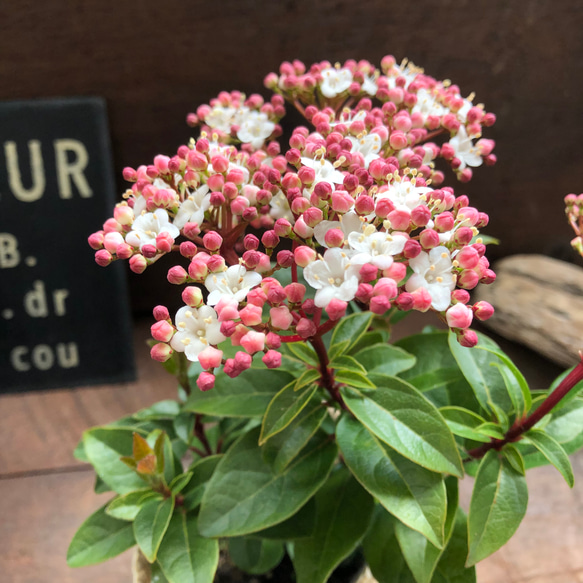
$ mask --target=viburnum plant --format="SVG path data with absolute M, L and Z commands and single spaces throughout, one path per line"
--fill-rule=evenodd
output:
M 578 195 L 570 194 L 565 197 L 565 209 L 569 223 L 571 226 L 576 236 L 572 239 L 571 244 L 574 250 L 575 250 L 583 257 L 583 194 Z
M 378 582 L 475 582 L 475 564 L 505 544 L 521 522 L 527 508 L 526 468 L 552 462 L 571 486 L 574 478 L 567 455 L 583 445 L 580 423 L 583 400 L 576 395 L 583 373 L 581 363 L 557 380 L 548 391 L 530 391 L 522 374 L 493 341 L 469 328 L 474 320 L 489 319 L 494 309 L 486 302 L 471 303 L 469 289 L 495 281 L 479 231 L 489 219 L 444 182 L 444 171 L 454 173 L 462 184 L 472 178 L 472 168 L 495 163 L 494 142 L 480 136 L 496 119 L 449 82 L 434 79 L 410 63 L 387 56 L 378 69 L 366 61 L 339 64 L 287 62 L 264 80 L 272 99 L 226 91 L 187 118 L 201 133 L 171 156 L 157 155 L 152 164 L 123 170 L 131 186 L 101 230 L 88 238 L 100 266 L 125 258 L 138 274 L 167 254 L 175 258 L 166 278 L 179 288 L 184 305 L 172 316 L 165 306 L 155 307 L 151 355 L 178 378 L 179 400 L 161 402 L 111 424 L 86 431 L 76 454 L 96 468 L 98 492 L 113 491 L 115 495 L 83 524 L 71 543 L 67 560 L 72 567 L 105 561 L 137 543 L 158 582 L 203 583 L 219 581 L 225 563 L 255 575 L 274 570 L 287 552 L 299 583 L 325 583 L 338 565 L 360 548 Z M 448 330 L 428 328 L 421 333 L 389 344 L 392 325 L 412 311 L 436 313 Z M 286 101 L 303 114 L 307 126 L 294 127 L 284 152 L 277 141 Z M 458 481 L 466 472 L 476 477 L 468 517 L 458 505 Z

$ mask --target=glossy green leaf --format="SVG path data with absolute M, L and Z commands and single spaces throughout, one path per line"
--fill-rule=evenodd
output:
M 150 583 L 168 583 L 168 579 L 165 576 L 158 562 L 156 560 L 150 567 Z
M 203 392 L 199 390 L 193 391 L 184 407 L 185 410 L 211 415 L 233 417 L 247 417 L 262 416 L 270 402 L 278 391 L 295 379 L 288 373 L 277 370 L 254 370 L 250 369 L 241 374 L 235 381 L 222 372 L 217 374 L 215 386 L 212 391 Z
M 371 391 L 365 390 L 359 391 L 346 387 L 341 388 L 341 393 L 350 411 L 373 433 L 397 452 L 429 470 L 463 476 L 463 467 L 453 435 L 437 409 L 414 387 L 395 377 L 371 375 L 369 379 L 377 385 L 377 390 Z
M 383 343 L 373 345 L 363 349 L 354 355 L 355 359 L 364 366 L 366 370 L 370 373 L 374 372 L 393 376 L 411 368 L 416 364 L 416 357 L 402 349 L 388 344 Z
M 557 405 L 554 409 L 554 413 L 558 411 L 573 400 L 575 398 L 580 395 L 583 388 L 583 381 L 579 381 Z M 573 366 L 562 373 L 553 381 L 548 391 L 549 394 L 555 390 L 560 384 L 572 371 L 575 367 Z
M 398 521 L 381 507 L 377 506 L 371 526 L 363 542 L 363 549 L 366 561 L 378 583 L 417 583 L 404 558 L 395 534 L 395 527 Z
M 158 562 L 169 583 L 212 583 L 218 565 L 219 555 L 219 541 L 202 537 L 199 533 L 197 525 L 197 519 L 194 515 L 181 512 L 176 512 L 171 520 L 167 531 L 163 539 L 158 552 Z
M 501 451 L 504 456 L 513 468 L 515 470 L 519 473 L 524 476 L 526 471 L 525 468 L 525 464 L 522 456 L 520 452 L 514 444 L 506 444 Z
M 329 367 L 334 369 L 343 370 L 354 372 L 362 374 L 367 374 L 367 369 L 354 358 L 350 356 L 346 355 L 340 355 L 330 362 Z
M 106 504 L 85 520 L 74 536 L 67 553 L 67 564 L 71 567 L 79 567 L 97 564 L 120 554 L 135 544 L 132 523 L 106 515 Z
M 297 540 L 294 544 L 294 552 L 293 561 L 298 583 L 325 583 L 335 567 L 354 550 L 367 530 L 374 507 L 374 501 L 346 469 L 340 469 L 333 473 L 316 495 L 316 526 L 312 537 Z
M 276 394 L 268 406 L 263 419 L 259 442 L 261 446 L 269 439 L 284 429 L 297 417 L 312 398 L 317 390 L 316 385 L 311 385 L 300 393 L 294 392 L 294 384 L 291 383 Z
M 545 428 L 546 433 L 561 444 L 566 444 L 579 436 L 583 428 L 583 399 L 575 399 L 560 409 L 552 412 L 549 423 Z
M 180 412 L 180 406 L 178 402 L 173 400 L 165 400 L 156 403 L 149 407 L 141 410 L 133 414 L 133 418 L 140 420 L 174 419 Z
M 257 429 L 242 436 L 228 451 L 215 470 L 204 493 L 199 516 L 199 527 L 202 534 L 208 537 L 244 535 L 261 530 L 285 520 L 299 510 L 324 482 L 333 465 L 337 450 L 335 445 L 326 437 L 314 438 L 287 468 L 279 474 L 274 473 L 270 465 L 265 462 L 258 444 L 259 430 Z
M 229 539 L 228 549 L 230 558 L 236 566 L 245 572 L 251 574 L 261 574 L 265 573 L 278 565 L 284 555 L 284 548 L 282 543 L 277 541 L 247 537 L 237 537 Z
M 169 486 L 171 491 L 175 495 L 182 491 L 186 486 L 192 478 L 194 472 L 189 472 L 178 475 L 170 482 Z
M 173 421 L 174 430 L 177 436 L 183 441 L 190 444 L 192 437 L 194 428 L 195 420 L 195 416 L 191 413 L 180 413 Z
M 151 563 L 156 560 L 158 549 L 167 529 L 174 509 L 175 501 L 174 496 L 161 501 L 157 500 L 153 500 L 146 502 L 139 511 L 133 523 L 134 535 L 140 549 L 147 560 Z
M 98 476 L 100 475 L 96 475 L 95 478 L 94 487 L 94 491 L 96 494 L 100 494 L 112 491 L 112 489 Z
M 486 410 L 492 410 L 494 404 L 506 412 L 513 407 L 504 380 L 497 367 L 490 365 L 498 363 L 498 357 L 491 352 L 478 348 L 480 347 L 498 349 L 497 345 L 485 335 L 479 334 L 479 345 L 474 348 L 461 347 L 454 333 L 450 331 L 449 338 L 449 345 L 452 353 L 466 379 L 472 388 L 479 403 Z
M 135 472 L 119 459 L 123 456 L 131 456 L 133 447 L 133 433 L 132 429 L 104 428 L 98 427 L 85 432 L 83 437 L 85 451 L 90 462 L 94 467 L 96 472 L 104 482 L 119 494 L 124 494 L 144 487 L 145 483 Z
M 186 510 L 192 510 L 198 506 L 202 499 L 206 486 L 223 455 L 219 454 L 202 458 L 193 463 L 189 468 L 193 475 L 185 487 L 182 492 L 184 499 L 183 505 Z
M 375 383 L 371 381 L 370 378 L 361 373 L 344 370 L 337 370 L 335 373 L 335 379 L 338 383 L 342 383 L 352 387 L 366 389 L 376 389 Z
M 324 420 L 327 414 L 326 408 L 317 399 L 313 399 L 285 429 L 268 440 L 262 447 L 264 460 L 270 465 L 275 473 L 280 474 L 291 463 L 316 432 Z
M 490 437 L 480 432 L 477 428 L 484 424 L 485 420 L 479 415 L 462 407 L 441 407 L 439 410 L 453 434 L 471 440 L 482 442 L 490 442 Z
M 286 542 L 300 538 L 305 538 L 313 535 L 315 526 L 316 506 L 313 496 L 308 501 L 299 511 L 286 520 L 266 529 L 255 532 L 249 536 Z
M 106 514 L 120 520 L 133 521 L 144 504 L 153 498 L 161 499 L 161 495 L 154 492 L 148 488 L 143 488 L 115 498 L 106 506 Z
M 342 352 L 348 352 L 352 346 L 356 344 L 369 327 L 373 317 L 373 313 L 368 312 L 358 312 L 341 319 L 334 329 L 330 344 L 330 348 L 348 341 L 348 343 Z
M 541 453 L 561 474 L 571 489 L 574 485 L 574 478 L 572 466 L 567 454 L 563 448 L 558 442 L 545 432 L 536 429 L 532 429 L 526 434 L 525 439 L 537 448 Z
M 360 351 L 369 346 L 377 344 L 381 344 L 386 343 L 388 334 L 387 334 L 377 330 L 373 331 L 367 332 L 360 337 L 358 341 L 351 346 L 349 353 L 353 356 Z M 373 318 L 372 326 L 376 322 Z
M 320 379 L 321 375 L 320 371 L 314 368 L 306 370 L 298 377 L 293 386 L 294 391 L 299 391 L 303 389 L 309 385 L 316 383 Z
M 291 342 L 287 343 L 287 347 L 292 354 L 301 362 L 309 364 L 313 366 L 319 366 L 319 360 L 317 355 L 315 351 L 312 347 L 307 344 L 303 342 Z
M 441 548 L 444 543 L 444 529 L 447 507 L 445 483 L 441 474 L 427 470 L 411 462 L 381 442 L 358 421 L 345 414 L 337 425 L 337 441 L 348 468 L 365 488 L 392 514 L 411 528 L 421 533 L 436 546 Z
M 79 461 L 86 463 L 90 463 L 89 459 L 87 456 L 85 451 L 83 439 L 81 439 L 77 444 L 73 452 L 73 456 Z
M 528 492 L 525 478 L 511 466 L 509 462 L 495 451 L 491 449 L 481 461 L 476 478 L 471 499 L 468 524 L 469 536 L 469 553 L 466 565 L 471 566 L 482 560 L 496 551 L 508 541 L 517 529 L 525 514 L 528 500 Z
M 328 354 L 329 360 L 333 360 L 339 356 L 343 354 L 348 353 L 352 343 L 348 339 L 330 346 L 328 350 Z

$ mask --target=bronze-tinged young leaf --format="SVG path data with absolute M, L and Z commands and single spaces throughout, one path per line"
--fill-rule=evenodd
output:
M 341 393 L 348 408 L 368 429 L 393 449 L 418 464 L 432 471 L 448 473 L 459 477 L 463 476 L 463 465 L 453 435 L 436 407 L 423 396 L 417 389 L 398 378 L 381 375 L 370 375 L 370 380 L 377 385 L 377 389 L 357 391 L 347 387 L 342 388 Z
M 148 475 L 155 475 L 157 467 L 156 459 L 155 455 L 151 454 L 146 456 L 139 461 L 136 467 L 136 471 L 141 474 Z
M 444 529 L 447 507 L 445 483 L 441 474 L 427 470 L 401 456 L 396 452 L 381 442 L 358 421 L 345 414 L 338 423 L 336 435 L 338 444 L 348 468 L 365 488 L 392 514 L 411 528 L 419 532 L 437 547 L 443 548 L 445 534 Z
M 133 457 L 136 462 L 139 462 L 143 459 L 150 455 L 154 455 L 154 450 L 150 446 L 144 437 L 134 431 L 133 436 Z
M 74 536 L 67 553 L 67 564 L 71 567 L 79 567 L 97 564 L 120 554 L 135 544 L 132 523 L 123 520 L 119 520 L 107 515 L 105 511 L 107 504 L 86 519 Z
M 370 374 L 371 372 L 394 376 L 413 367 L 417 360 L 415 356 L 398 347 L 383 343 L 373 345 L 365 348 L 354 355 L 354 357 Z
M 283 557 L 285 552 L 282 542 L 248 537 L 236 537 L 229 539 L 229 557 L 238 568 L 249 574 L 256 575 L 265 573 L 278 565 Z
M 160 544 L 166 532 L 174 509 L 175 501 L 174 496 L 161 501 L 157 500 L 148 501 L 139 511 L 133 523 L 134 535 L 140 549 L 147 560 L 151 563 L 155 561 Z
M 511 466 L 509 462 L 495 451 L 491 449 L 480 463 L 471 499 L 468 524 L 469 536 L 469 554 L 466 565 L 471 566 L 482 560 L 496 551 L 508 541 L 517 529 L 525 514 L 528 500 L 528 492 L 525 478 Z
M 238 536 L 253 533 L 283 521 L 298 511 L 325 481 L 334 463 L 337 451 L 335 444 L 325 435 L 316 435 L 290 465 L 280 474 L 275 474 L 269 464 L 264 461 L 261 449 L 258 445 L 259 432 L 258 428 L 247 433 L 234 443 L 217 466 L 204 493 L 199 516 L 199 530 L 205 537 Z
M 293 561 L 298 583 L 325 583 L 335 567 L 356 548 L 361 539 L 367 531 L 374 507 L 374 502 L 372 498 L 351 475 L 346 469 L 339 469 L 331 474 L 330 478 L 316 494 L 316 526 L 312 537 L 297 540 L 294 544 L 294 552 Z
M 212 583 L 218 565 L 219 555 L 219 541 L 203 537 L 199 534 L 196 516 L 177 511 L 172 518 L 158 551 L 158 562 L 165 576 L 169 583 Z

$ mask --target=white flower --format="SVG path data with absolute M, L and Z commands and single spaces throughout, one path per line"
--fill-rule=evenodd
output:
M 416 207 L 426 202 L 420 197 L 424 194 L 433 190 L 428 187 L 421 187 L 417 186 L 412 182 L 408 180 L 403 180 L 394 182 L 388 186 L 388 190 L 378 193 L 375 198 L 375 202 L 387 197 L 394 205 L 396 210 L 401 210 L 409 213 Z
M 409 265 L 414 272 L 410 277 L 405 286 L 408 292 L 412 292 L 422 287 L 428 291 L 432 299 L 432 307 L 438 311 L 445 311 L 451 302 L 451 293 L 455 287 L 455 277 L 452 271 L 452 260 L 449 250 L 442 246 L 432 249 L 427 253 L 422 251 L 417 257 L 409 260 Z
M 313 169 L 316 175 L 314 181 L 314 185 L 320 182 L 328 182 L 334 190 L 334 184 L 343 184 L 344 179 L 344 175 L 334 167 L 332 163 L 324 159 L 315 160 L 307 157 L 302 157 L 301 162 L 303 165 Z
M 292 224 L 294 223 L 295 219 L 291 211 L 289 203 L 286 197 L 281 190 L 274 196 L 273 196 L 270 202 L 270 216 L 275 220 L 282 218 L 286 219 Z
M 362 85 L 362 90 L 371 96 L 375 96 L 378 88 L 374 75 L 372 76 L 365 76 L 364 81 Z
M 350 125 L 354 121 L 362 121 L 366 118 L 367 112 L 366 110 L 360 110 L 353 115 L 351 115 L 351 111 L 348 109 L 341 111 L 339 118 L 337 120 L 330 122 L 330 126 L 334 127 L 339 124 Z M 323 138 L 321 135 L 314 132 L 310 136 L 317 136 Z
M 241 265 L 235 265 L 230 267 L 225 271 L 221 273 L 208 275 L 205 281 L 205 286 L 210 292 L 207 299 L 207 303 L 212 306 L 217 305 L 222 298 L 228 299 L 232 298 L 239 302 L 243 301 L 246 297 L 249 290 L 259 284 L 263 278 L 258 272 L 247 272 L 245 268 Z
M 338 248 L 327 249 L 322 260 L 317 260 L 305 267 L 303 273 L 305 279 L 311 287 L 317 290 L 314 300 L 317 307 L 324 308 L 329 304 L 332 299 L 338 299 L 344 301 L 350 301 L 354 298 L 359 285 L 358 274 L 361 264 L 354 264 L 350 261 L 349 254 Z
M 177 331 L 174 335 L 170 343 L 173 349 L 179 352 L 184 352 L 189 361 L 197 362 L 199 354 L 210 345 L 216 345 L 227 339 L 220 331 L 220 327 L 215 310 L 211 306 L 204 305 L 198 309 L 186 306 L 179 309 L 176 315 L 175 320 Z
M 351 211 L 343 215 L 340 215 L 340 221 L 331 221 L 325 220 L 319 223 L 314 229 L 314 235 L 319 244 L 326 247 L 325 236 L 328 231 L 332 229 L 341 229 L 344 234 L 344 238 L 347 239 L 352 232 L 360 233 L 362 230 L 362 221 L 355 211 Z
M 209 188 L 207 184 L 200 186 L 194 193 L 189 193 L 186 199 L 182 202 L 174 219 L 173 224 L 180 229 L 184 227 L 187 222 L 193 222 L 200 225 L 204 219 L 204 213 L 210 206 L 210 199 Z
M 462 170 L 466 168 L 466 166 L 477 167 L 482 164 L 483 160 L 477 147 L 475 147 L 470 137 L 468 137 L 465 126 L 461 125 L 456 136 L 450 139 L 449 144 L 453 147 L 455 154 L 454 154 L 461 162 L 459 169 Z
M 450 111 L 440 103 L 439 103 L 431 92 L 425 89 L 420 88 L 417 93 L 417 102 L 412 109 L 412 113 L 419 113 L 426 116 L 432 115 L 435 116 L 442 116 Z
M 250 143 L 256 149 L 260 148 L 264 142 L 273 132 L 275 128 L 275 124 L 268 119 L 267 115 L 261 112 L 253 111 L 243 118 L 237 134 L 238 139 L 245 143 Z
M 158 209 L 152 213 L 145 213 L 139 216 L 134 222 L 132 226 L 133 230 L 126 235 L 125 239 L 128 244 L 141 249 L 147 244 L 156 245 L 156 237 L 161 233 L 165 232 L 175 239 L 179 236 L 180 232 L 178 228 L 169 222 L 169 218 L 165 209 Z
M 381 269 L 387 269 L 393 264 L 393 256 L 402 252 L 408 237 L 398 233 L 378 232 L 373 225 L 368 225 L 359 233 L 353 232 L 348 237 L 349 247 L 358 253 L 352 257 L 352 261 L 356 263 L 370 263 Z
M 228 134 L 229 133 L 234 122 L 234 118 L 237 112 L 237 109 L 232 107 L 225 107 L 217 105 L 205 116 L 204 123 L 210 127 Z
M 359 138 L 349 137 L 348 138 L 352 144 L 351 152 L 360 153 L 364 159 L 365 167 L 367 169 L 372 161 L 379 158 L 378 152 L 381 150 L 382 143 L 379 135 L 375 133 L 370 133 Z
M 458 110 L 456 114 L 459 120 L 464 124 L 467 120 L 467 115 L 469 111 L 473 106 L 473 102 L 469 99 L 463 97 L 463 103 L 462 107 Z M 459 99 L 461 96 L 459 93 L 454 96 Z
M 332 98 L 336 96 L 349 88 L 353 80 L 352 72 L 348 69 L 344 68 L 338 69 L 329 67 L 321 72 L 322 80 L 320 88 L 323 95 L 328 98 Z

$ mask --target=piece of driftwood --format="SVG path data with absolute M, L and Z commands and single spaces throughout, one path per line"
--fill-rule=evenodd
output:
M 497 262 L 494 268 L 498 276 L 494 285 L 480 286 L 476 289 L 476 299 L 488 301 L 494 306 L 495 312 L 491 319 L 485 322 L 486 326 L 509 339 L 523 344 L 562 366 L 572 366 L 579 360 L 578 352 L 583 349 L 583 268 L 562 261 L 539 255 L 514 255 Z

